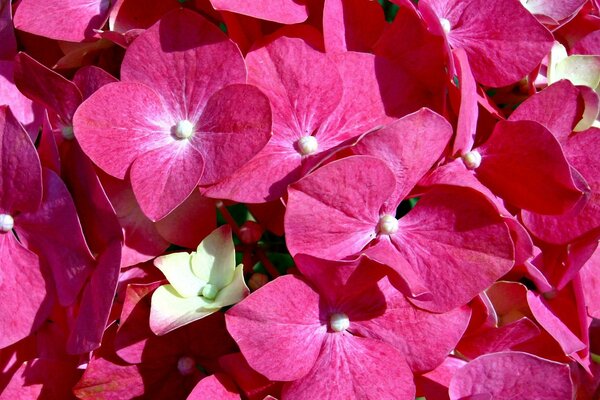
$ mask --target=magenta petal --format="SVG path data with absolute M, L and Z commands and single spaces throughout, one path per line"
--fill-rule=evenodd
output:
M 391 194 L 396 185 L 394 176 L 384 162 L 369 156 L 352 156 L 326 165 L 291 186 L 288 191 L 289 195 L 285 217 L 285 226 L 287 245 L 292 255 L 302 253 L 336 261 L 354 255 L 365 247 L 370 241 L 376 237 L 381 207 Z
M 204 164 L 203 158 L 187 141 L 183 141 L 152 150 L 137 158 L 133 164 L 130 173 L 132 188 L 142 210 L 152 221 L 156 221 L 164 217 L 183 202 L 197 186 L 201 176 Z
M 302 22 L 307 19 L 307 13 L 306 6 L 301 4 L 293 0 L 255 0 L 251 2 L 244 0 L 211 0 L 212 5 L 216 10 L 225 11 L 246 15 L 257 18 L 284 24 L 293 24 Z
M 578 101 L 579 91 L 572 83 L 567 80 L 562 80 L 555 83 L 525 100 L 510 116 L 509 120 L 513 121 L 524 120 L 534 121 L 539 123 L 548 129 L 561 143 L 567 139 L 581 118 L 583 111 Z
M 43 199 L 40 208 L 34 212 L 22 213 L 15 218 L 15 229 L 26 246 L 40 255 L 50 265 L 56 286 L 59 300 L 62 305 L 68 305 L 73 304 L 87 277 L 93 264 L 93 258 L 85 241 L 73 201 L 65 185 L 53 171 L 43 169 L 44 189 Z
M 219 373 L 204 378 L 197 384 L 185 400 L 204 400 L 208 399 L 231 400 L 240 400 L 240 395 L 235 384 L 229 376 Z
M 107 0 L 68 0 L 57 2 L 50 0 L 24 0 L 19 3 L 14 20 L 16 29 L 53 39 L 74 42 L 80 42 L 94 36 L 94 29 L 100 29 L 106 21 L 111 2 Z
M 11 213 L 16 211 L 27 212 L 36 211 L 42 199 L 42 186 L 41 167 L 39 159 L 31 139 L 19 122 L 15 119 L 8 106 L 0 106 L 0 211 Z
M 17 50 L 17 45 L 12 20 L 12 11 L 11 2 L 7 1 L 0 1 L 0 60 L 8 60 L 13 58 Z
M 559 22 L 575 14 L 584 4 L 586 0 L 529 0 L 524 4 L 531 13 L 537 16 L 543 16 L 548 17 L 555 21 Z
M 393 207 L 401 202 L 423 176 L 441 156 L 452 135 L 452 127 L 442 116 L 428 109 L 422 109 L 390 124 L 381 129 L 365 135 L 353 149 L 354 153 L 374 156 L 385 162 L 396 175 L 396 189 L 388 203 Z
M 73 329 L 67 343 L 67 351 L 72 354 L 80 354 L 89 352 L 100 346 L 103 335 L 113 303 L 120 269 L 121 253 L 121 242 L 113 242 L 98 258 L 97 264 L 92 274 L 88 284 L 84 289 L 79 307 L 79 312 Z
M 123 83 L 119 82 L 103 86 L 78 108 L 73 121 L 75 135 L 84 152 L 89 156 L 91 160 L 106 172 L 123 180 L 129 167 L 135 159 L 143 154 L 176 141 L 171 135 L 171 129 L 178 121 L 167 113 L 158 94 L 147 86 L 137 83 Z M 117 103 L 119 108 L 114 109 Z
M 600 251 L 596 250 L 580 271 L 583 292 L 587 309 L 588 315 L 596 319 L 600 319 Z
M 424 195 L 410 213 L 401 219 L 398 233 L 392 236 L 392 241 L 400 254 L 425 282 L 425 286 L 432 295 L 431 301 L 427 300 L 411 299 L 413 303 L 422 308 L 437 312 L 448 311 L 466 303 L 510 270 L 514 262 L 512 241 L 508 229 L 492 204 L 482 195 L 474 190 L 455 187 L 440 187 Z
M 265 146 L 271 136 L 271 113 L 268 98 L 255 87 L 250 85 L 237 84 L 227 86 L 212 95 L 206 104 L 195 128 L 196 132 L 190 142 L 202 156 L 205 161 L 200 185 L 207 185 L 217 182 L 231 174 L 249 160 Z
M 533 70 L 550 50 L 554 37 L 516 0 L 475 0 L 465 3 L 459 0 L 427 0 L 426 3 L 434 10 L 438 17 L 449 21 L 450 30 L 447 35 L 448 41 L 453 48 L 465 48 L 475 79 L 481 84 L 497 87 L 503 86 L 516 82 Z
M 0 233 L 0 257 L 3 261 L 3 267 L 0 273 L 0 300 L 2 304 L 0 311 L 0 349 L 12 344 L 27 336 L 42 324 L 50 310 L 44 310 L 42 305 L 46 296 L 46 285 L 40 269 L 40 261 L 36 255 L 23 247 L 10 231 L 6 233 Z
M 471 150 L 474 142 L 477 126 L 478 113 L 477 86 L 470 67 L 467 55 L 463 48 L 453 50 L 453 54 L 457 70 L 460 92 L 460 106 L 456 130 L 456 136 L 454 140 L 452 155 L 461 155 Z
M 491 136 L 478 150 L 482 156 L 482 163 L 475 171 L 477 177 L 496 194 L 517 207 L 545 214 L 559 214 L 574 206 L 583 194 L 575 184 L 571 176 L 570 167 L 559 143 L 549 131 L 540 124 L 530 121 L 499 121 Z
M 43 65 L 26 54 L 21 52 L 15 57 L 15 81 L 18 87 L 25 95 L 48 108 L 60 116 L 65 124 L 70 124 L 76 109 L 82 101 L 82 97 L 80 92 L 76 85 L 62 76 Z
M 320 354 L 313 368 L 308 375 L 283 387 L 283 398 L 292 400 L 309 399 L 353 399 L 376 400 L 384 399 L 411 400 L 415 399 L 415 389 L 413 381 L 413 374 L 403 360 L 403 355 L 397 350 L 386 343 L 368 338 L 356 337 L 346 333 L 335 333 L 327 335 Z
M 227 329 L 235 340 L 251 367 L 269 379 L 287 381 L 299 379 L 307 374 L 312 368 L 317 358 L 326 335 L 326 326 L 320 322 L 319 295 L 305 283 L 293 275 L 286 275 L 271 282 L 236 305 L 226 313 Z
M 487 395 L 496 400 L 508 400 L 518 398 L 525 398 L 551 400 L 563 400 L 573 398 L 573 386 L 567 365 L 547 360 L 530 354 L 519 352 L 502 352 L 484 355 L 472 361 L 456 372 L 450 383 L 450 399 L 455 400 L 464 399 L 470 396 Z
M 102 69 L 92 65 L 88 65 L 81 68 L 76 72 L 73 78 L 73 81 L 80 90 L 84 100 L 91 96 L 96 91 L 101 87 L 111 83 L 117 82 L 118 80 L 107 72 Z
M 241 53 L 234 43 L 227 39 L 226 35 L 206 19 L 191 11 L 184 9 L 178 9 L 170 12 L 136 39 L 128 49 L 121 67 L 121 78 L 123 82 L 132 81 L 143 83 L 152 88 L 164 99 L 166 107 L 174 118 L 193 120 L 197 120 L 210 96 L 215 92 L 227 85 L 235 83 L 245 83 L 246 71 Z

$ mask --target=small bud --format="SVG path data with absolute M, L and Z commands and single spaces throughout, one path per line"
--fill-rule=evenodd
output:
M 0 232 L 8 232 L 12 230 L 14 226 L 14 220 L 12 216 L 8 214 L 0 214 Z
M 393 215 L 386 214 L 380 218 L 378 226 L 378 230 L 380 234 L 388 235 L 395 234 L 398 230 L 398 221 Z
M 74 132 L 73 127 L 69 125 L 70 126 L 63 126 L 61 130 L 61 134 L 64 139 L 67 140 L 73 140 L 74 138 Z
M 194 125 L 188 120 L 181 120 L 175 125 L 174 130 L 175 136 L 180 139 L 187 139 L 191 137 L 193 135 L 194 131 Z
M 471 151 L 466 153 L 461 157 L 465 166 L 470 170 L 474 170 L 480 166 L 482 160 L 482 156 L 480 154 L 477 150 L 473 150 Z
M 303 136 L 297 141 L 297 145 L 299 153 L 304 156 L 312 154 L 316 152 L 318 148 L 318 143 L 317 139 L 313 136 Z
M 267 284 L 269 280 L 268 276 L 262 273 L 261 273 L 255 272 L 257 273 L 253 273 L 248 282 L 248 284 L 249 288 L 253 291 L 255 291 Z
M 184 356 L 180 358 L 179 359 L 177 363 L 177 368 L 181 375 L 189 375 L 193 373 L 196 368 L 196 363 L 194 359 L 188 356 Z
M 350 324 L 350 321 L 347 315 L 343 313 L 335 313 L 330 316 L 330 328 L 335 332 L 340 332 L 345 330 L 349 328 Z
M 260 239 L 264 231 L 262 227 L 257 223 L 253 221 L 246 221 L 240 229 L 240 234 L 239 236 L 241 241 L 246 244 L 252 244 L 257 243 Z
M 219 291 L 218 287 L 209 283 L 204 286 L 202 290 L 202 295 L 205 299 L 210 300 L 214 300 L 216 297 Z

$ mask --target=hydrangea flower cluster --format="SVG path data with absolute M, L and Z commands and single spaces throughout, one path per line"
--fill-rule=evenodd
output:
M 592 400 L 600 398 L 600 4 L 595 0 L 0 0 L 0 399 L 216 399 L 503 400 L 507 399 Z

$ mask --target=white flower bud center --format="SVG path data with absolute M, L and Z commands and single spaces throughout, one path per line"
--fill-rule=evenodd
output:
M 350 321 L 347 315 L 343 313 L 335 313 L 330 316 L 330 327 L 333 331 L 338 332 L 344 331 L 344 330 L 348 329 L 350 325 Z
M 73 140 L 74 138 L 74 131 L 72 126 L 63 126 L 61 130 L 62 137 L 66 140 Z
M 476 150 L 472 150 L 472 151 L 466 153 L 461 157 L 465 166 L 470 170 L 473 170 L 479 167 L 481 163 L 482 159 L 482 157 L 480 153 Z
M 448 34 L 450 32 L 451 28 L 451 24 L 449 20 L 445 18 L 440 18 L 439 20 L 443 30 L 445 34 Z
M 313 136 L 303 136 L 297 141 L 298 151 L 304 156 L 312 154 L 316 152 L 318 148 L 318 143 L 317 139 Z
M 0 214 L 0 232 L 8 232 L 12 230 L 14 226 L 14 220 L 12 216 L 8 214 Z
M 175 129 L 175 136 L 180 139 L 187 139 L 191 137 L 194 133 L 194 125 L 188 120 L 180 120 L 176 125 L 174 129 Z
M 202 292 L 202 296 L 206 299 L 210 300 L 214 300 L 215 299 L 217 295 L 219 290 L 215 285 L 211 284 L 207 284 L 203 287 Z
M 183 375 L 189 375 L 193 373 L 195 369 L 196 365 L 195 360 L 189 356 L 180 357 L 177 363 L 177 368 L 179 372 Z
M 393 215 L 386 214 L 381 217 L 379 221 L 378 228 L 380 234 L 390 235 L 396 233 L 398 229 L 399 224 L 397 219 Z

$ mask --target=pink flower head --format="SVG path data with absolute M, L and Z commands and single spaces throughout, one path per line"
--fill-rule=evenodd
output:
M 209 186 L 225 178 L 241 166 L 264 146 L 270 137 L 271 121 L 268 99 L 253 86 L 245 85 L 246 75 L 244 61 L 235 45 L 216 27 L 195 13 L 183 9 L 172 11 L 136 39 L 127 51 L 121 69 L 121 82 L 104 86 L 81 105 L 74 118 L 74 130 L 84 152 L 101 168 L 121 180 L 129 173 L 134 193 L 144 213 L 153 221 L 162 218 L 185 200 L 198 185 Z
M 306 398 L 307 393 L 336 395 L 345 398 L 411 398 L 412 384 L 411 372 L 404 364 L 404 359 L 414 372 L 431 370 L 441 363 L 465 329 L 471 312 L 465 307 L 443 314 L 432 314 L 415 308 L 389 282 L 382 268 L 364 258 L 356 263 L 330 262 L 300 254 L 296 260 L 306 280 L 290 275 L 279 278 L 254 293 L 226 313 L 227 326 L 251 367 L 272 380 L 290 381 L 283 387 L 283 398 Z
M 355 258 L 361 253 L 391 267 L 402 278 L 405 291 L 413 296 L 422 296 L 417 304 L 429 310 L 448 311 L 468 301 L 509 270 L 513 263 L 513 246 L 506 227 L 499 214 L 485 197 L 474 191 L 448 187 L 439 187 L 425 194 L 410 213 L 400 220 L 396 219 L 396 209 L 418 181 L 429 169 L 444 149 L 451 134 L 450 126 L 443 118 L 428 110 L 422 110 L 397 121 L 383 129 L 365 135 L 355 147 L 356 153 L 365 155 L 353 156 L 327 164 L 290 187 L 285 222 L 288 248 L 292 254 L 304 253 L 332 260 Z

